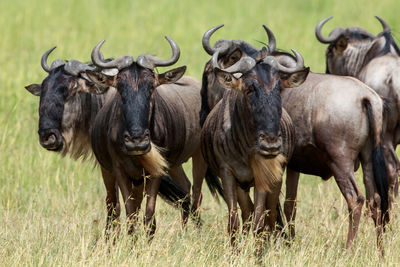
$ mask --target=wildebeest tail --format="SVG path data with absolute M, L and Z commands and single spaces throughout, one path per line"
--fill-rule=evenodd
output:
M 160 185 L 158 193 L 158 195 L 168 203 L 176 207 L 182 207 L 183 211 L 189 213 L 190 209 L 190 198 L 189 196 L 190 192 L 188 192 L 175 183 L 169 176 L 162 176 Z
M 206 183 L 213 197 L 218 201 L 219 201 L 218 196 L 218 194 L 225 200 L 224 193 L 220 179 L 217 176 L 212 170 L 210 167 L 208 167 L 206 172 L 205 177 Z
M 388 194 L 388 175 L 386 167 L 386 163 L 383 150 L 382 141 L 382 131 L 379 129 L 374 116 L 375 115 L 370 101 L 366 99 L 364 101 L 364 105 L 367 111 L 369 124 L 369 131 L 371 136 L 373 148 L 372 154 L 374 179 L 375 181 L 378 193 L 380 195 L 381 201 L 382 222 L 384 223 L 388 221 L 389 219 L 388 209 L 389 205 Z

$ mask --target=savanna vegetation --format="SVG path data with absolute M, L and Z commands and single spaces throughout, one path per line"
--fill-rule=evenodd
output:
M 104 242 L 105 217 L 105 192 L 100 173 L 93 160 L 75 161 L 40 148 L 37 135 L 38 121 L 38 98 L 31 95 L 23 87 L 29 84 L 41 82 L 46 75 L 40 66 L 40 58 L 45 51 L 56 44 L 58 48 L 51 55 L 49 61 L 58 58 L 89 61 L 92 48 L 99 40 L 106 39 L 107 43 L 102 50 L 106 56 L 132 55 L 136 58 L 140 53 L 155 54 L 166 59 L 170 54 L 169 47 L 163 36 L 167 35 L 175 40 L 181 48 L 181 57 L 177 65 L 188 65 L 187 74 L 200 80 L 204 64 L 209 58 L 201 46 L 201 37 L 206 30 L 215 25 L 224 23 L 225 27 L 218 31 L 212 38 L 243 39 L 259 47 L 268 40 L 261 25 L 265 24 L 273 30 L 279 48 L 286 50 L 294 48 L 304 56 L 305 64 L 315 72 L 325 72 L 324 47 L 314 36 L 314 27 L 321 19 L 334 15 L 333 19 L 323 28 L 326 35 L 333 27 L 358 25 L 376 34 L 382 30 L 374 15 L 379 15 L 391 25 L 395 39 L 400 35 L 399 2 L 395 0 L 367 1 L 360 0 L 348 1 L 294 1 L 290 0 L 270 1 L 236 1 L 232 0 L 210 1 L 111 1 L 1 0 L 0 5 L 0 266 L 34 266 L 38 265 L 65 266 L 79 265 L 88 266 L 132 265 L 145 266 L 225 266 L 252 265 L 256 263 L 253 237 L 240 238 L 238 253 L 232 253 L 226 229 L 227 209 L 225 203 L 216 204 L 205 185 L 202 209 L 203 228 L 199 231 L 191 221 L 186 230 L 182 232 L 179 212 L 161 200 L 157 204 L 157 232 L 152 243 L 148 244 L 143 227 L 139 226 L 133 238 L 123 232 L 114 245 Z M 400 262 L 400 231 L 399 206 L 395 205 L 391 223 L 384 236 L 385 257 L 381 258 L 376 248 L 376 236 L 372 219 L 363 215 L 356 242 L 350 251 L 344 251 L 348 223 L 346 204 L 333 179 L 324 182 L 320 178 L 304 175 L 300 179 L 296 240 L 288 247 L 279 239 L 268 243 L 263 258 L 265 265 L 280 266 L 397 266 Z M 363 189 L 361 174 L 357 172 L 357 182 Z M 190 177 L 191 162 L 184 167 Z

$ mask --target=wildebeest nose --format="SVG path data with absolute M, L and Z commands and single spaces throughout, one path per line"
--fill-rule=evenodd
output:
M 129 154 L 139 155 L 140 154 L 146 153 L 150 148 L 150 135 L 149 131 L 145 131 L 145 132 L 139 135 L 133 135 L 126 131 L 124 134 L 125 148 L 128 150 Z
M 128 131 L 125 131 L 124 136 L 125 142 L 140 142 L 148 140 L 150 136 L 150 134 L 149 130 L 145 130 L 143 133 L 138 131 L 133 131 L 131 135 Z
M 281 137 L 281 133 L 280 131 L 276 134 L 262 132 L 259 134 L 259 138 L 269 143 L 275 143 L 279 141 L 277 140 Z
M 51 135 L 47 136 L 47 138 L 43 139 L 42 144 L 47 145 L 53 145 L 56 141 L 56 136 L 53 134 L 49 134 Z
M 124 138 L 125 142 L 130 142 L 131 141 L 131 137 L 129 133 L 126 131 L 124 134 Z
M 45 134 L 41 134 L 39 135 L 39 139 L 41 146 L 45 147 L 44 148 L 53 150 L 58 148 L 59 144 L 58 142 L 56 133 L 52 131 L 50 131 Z

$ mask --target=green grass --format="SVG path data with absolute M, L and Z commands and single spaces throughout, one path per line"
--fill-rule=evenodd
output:
M 175 40 L 181 47 L 180 64 L 188 66 L 188 74 L 200 79 L 203 67 L 209 57 L 201 47 L 201 35 L 212 26 L 222 23 L 226 25 L 211 38 L 243 39 L 259 47 L 257 40 L 266 41 L 266 35 L 261 26 L 266 23 L 276 35 L 278 47 L 287 50 L 294 48 L 304 56 L 306 64 L 315 72 L 324 72 L 324 46 L 314 38 L 314 26 L 323 18 L 333 15 L 334 19 L 327 24 L 324 33 L 328 34 L 333 27 L 359 25 L 376 34 L 382 29 L 373 15 L 379 15 L 386 19 L 398 37 L 400 25 L 399 5 L 397 0 L 367 1 L 293 1 L 289 0 L 273 1 L 257 0 L 249 3 L 242 1 L 111 1 L 1 0 L 0 5 L 0 246 L 0 266 L 45 265 L 69 266 L 74 265 L 97 266 L 121 265 L 160 266 L 172 265 L 191 266 L 222 266 L 251 265 L 255 263 L 252 237 L 241 239 L 239 254 L 232 254 L 226 230 L 227 212 L 225 205 L 216 205 L 205 187 L 202 216 L 205 224 L 200 232 L 190 223 L 186 231 L 181 230 L 179 212 L 161 201 L 157 205 L 158 229 L 153 243 L 148 246 L 141 224 L 136 234 L 137 241 L 123 234 L 114 246 L 105 243 L 103 233 L 105 222 L 105 190 L 98 170 L 89 162 L 73 161 L 42 149 L 38 142 L 38 99 L 25 91 L 24 85 L 41 82 L 46 75 L 40 66 L 40 56 L 50 47 L 58 45 L 49 60 L 57 58 L 89 60 L 92 47 L 102 39 L 108 40 L 102 49 L 106 57 L 130 54 L 136 58 L 141 53 L 155 54 L 161 57 L 170 57 L 170 48 L 162 36 L 167 35 Z M 400 237 L 399 207 L 395 206 L 392 224 L 383 238 L 387 256 L 382 260 L 376 250 L 374 226 L 371 219 L 363 215 L 355 246 L 346 254 L 344 247 L 347 231 L 347 207 L 333 179 L 323 182 L 317 177 L 302 176 L 299 188 L 299 204 L 297 224 L 297 238 L 290 248 L 278 241 L 267 246 L 264 258 L 266 264 L 277 266 L 344 266 L 356 266 L 398 265 Z M 357 172 L 357 182 L 362 185 L 361 175 Z M 190 163 L 185 167 L 190 175 Z

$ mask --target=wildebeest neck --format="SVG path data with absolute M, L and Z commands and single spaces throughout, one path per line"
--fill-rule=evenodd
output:
M 341 75 L 348 75 L 357 77 L 363 67 L 367 65 L 372 59 L 392 53 L 398 57 L 400 54 L 400 50 L 389 32 L 384 33 L 375 37 L 367 36 L 357 32 L 352 32 L 346 31 L 345 38 L 347 39 L 348 45 L 341 55 L 335 55 L 333 51 L 335 47 L 335 43 L 331 43 L 328 47 L 327 52 L 327 73 L 331 73 Z

